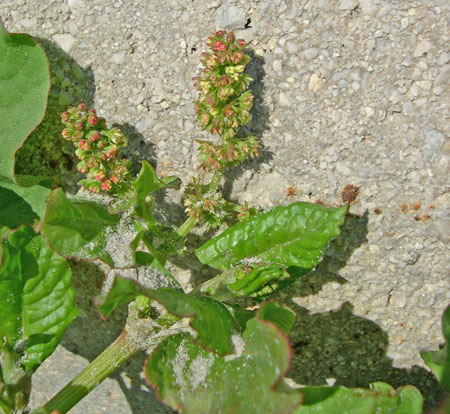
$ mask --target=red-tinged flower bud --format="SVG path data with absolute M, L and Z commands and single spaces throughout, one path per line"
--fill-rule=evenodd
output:
M 79 130 L 79 131 L 83 130 L 84 127 L 84 123 L 81 121 L 77 121 L 73 123 L 73 127 L 75 130 Z
M 237 43 L 237 45 L 240 49 L 244 48 L 246 44 L 245 40 L 241 39 L 238 39 L 236 43 Z
M 61 118 L 62 122 L 66 122 L 70 120 L 70 113 L 66 111 L 61 114 Z
M 80 149 L 84 151 L 88 151 L 89 149 L 89 142 L 85 140 L 79 140 L 77 144 Z
M 88 173 L 89 169 L 85 162 L 81 161 L 83 162 L 78 163 L 77 166 L 77 170 L 82 173 L 84 174 Z
M 230 106 L 228 105 L 226 105 L 223 109 L 223 113 L 227 118 L 231 118 L 234 114 L 234 113 Z
M 228 33 L 224 30 L 220 30 L 216 32 L 216 37 L 220 38 L 221 37 L 225 34 Z
M 101 135 L 100 134 L 98 131 L 91 131 L 87 136 L 90 142 L 95 142 L 99 140 Z
M 89 115 L 88 121 L 91 126 L 95 126 L 98 122 L 98 117 L 95 115 L 91 115 L 90 117 Z
M 109 178 L 111 178 L 111 180 L 114 184 L 118 184 L 120 180 L 120 178 L 114 175 L 113 175 Z
M 98 169 L 96 170 L 91 170 L 90 175 L 92 178 L 98 181 L 103 181 L 106 177 L 106 173 L 102 170 Z
M 225 51 L 226 49 L 226 44 L 219 40 L 215 42 L 212 48 L 216 51 Z
M 72 136 L 73 132 L 73 131 L 66 128 L 62 130 L 61 135 L 62 135 L 64 139 L 70 140 Z
M 206 98 L 206 103 L 211 106 L 213 106 L 217 104 L 217 100 L 212 93 L 210 94 L 208 94 Z
M 223 65 L 226 63 L 228 56 L 225 54 L 220 54 L 220 56 L 218 58 L 219 62 Z
M 201 124 L 205 126 L 208 125 L 211 119 L 210 115 L 207 113 L 202 113 L 200 120 Z
M 232 81 L 230 77 L 231 76 L 225 75 L 221 77 L 220 80 L 221 85 L 226 86 L 230 85 Z
M 235 39 L 235 37 L 234 33 L 230 32 L 232 33 L 229 33 L 226 37 L 226 41 L 229 43 L 233 43 Z
M 215 55 L 211 55 L 208 60 L 207 62 L 207 66 L 212 68 L 213 67 L 214 67 L 218 59 L 219 58 Z
M 77 130 L 75 130 L 72 135 L 72 140 L 75 141 L 76 141 L 83 138 L 84 136 L 84 135 L 83 131 Z
M 81 111 L 85 111 L 87 108 L 85 104 L 84 103 L 80 103 L 78 106 L 78 110 Z
M 96 110 L 97 109 L 93 108 L 89 110 L 89 114 L 92 115 L 96 115 Z
M 108 149 L 105 153 L 107 157 L 107 159 L 115 158 L 113 157 L 115 156 L 117 151 L 118 151 L 118 148 L 117 147 L 113 147 L 115 148 Z
M 97 168 L 99 165 L 98 161 L 96 160 L 94 156 L 85 159 L 85 162 L 88 168 Z
M 243 52 L 239 51 L 237 51 L 234 57 L 234 63 L 237 64 L 241 62 L 243 57 L 244 57 L 244 56 Z
M 97 141 L 97 148 L 101 150 L 105 148 L 108 144 L 108 142 L 104 140 L 101 140 Z
M 72 120 L 79 120 L 81 117 L 80 113 L 78 112 L 72 112 L 71 115 Z
M 111 189 L 112 185 L 110 180 L 106 180 L 104 181 L 103 181 L 101 186 L 101 190 L 105 191 L 109 191 Z

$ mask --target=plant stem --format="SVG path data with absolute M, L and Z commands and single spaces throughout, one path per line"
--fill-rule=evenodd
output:
M 81 372 L 42 408 L 49 413 L 54 410 L 61 414 L 66 413 L 92 390 L 131 356 L 141 349 L 137 344 L 128 339 L 125 329 L 120 336 L 104 351 Z
M 183 238 L 187 236 L 187 235 L 190 231 L 196 225 L 197 221 L 195 217 L 188 217 L 190 218 L 186 219 L 184 223 L 178 228 L 176 232 Z
M 178 228 L 177 233 L 183 238 L 187 236 L 187 235 L 197 223 L 197 221 L 194 217 L 190 217 Z M 209 187 L 209 191 L 215 191 L 220 183 L 221 180 L 223 176 L 223 171 L 221 170 L 216 170 L 208 186 Z
M 221 180 L 223 176 L 223 171 L 221 170 L 216 170 L 212 179 L 209 185 L 209 190 L 211 191 L 215 191 L 220 183 Z

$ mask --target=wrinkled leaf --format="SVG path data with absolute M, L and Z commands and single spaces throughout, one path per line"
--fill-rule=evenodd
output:
M 73 202 L 69 200 L 61 189 L 57 189 L 52 192 L 49 200 L 45 217 L 39 228 L 42 234 L 50 246 L 63 256 L 90 259 L 94 259 L 99 258 L 108 264 L 113 267 L 114 263 L 109 253 L 105 250 L 107 234 L 119 221 L 119 216 L 108 213 L 106 209 L 94 203 L 88 202 Z
M 50 87 L 50 78 L 48 61 L 44 52 L 40 45 L 33 40 L 28 34 L 9 34 L 0 23 L 0 155 L 0 182 L 13 179 L 15 154 L 26 138 L 41 121 L 44 115 L 47 103 L 47 97 Z
M 329 414 L 422 414 L 423 398 L 419 391 L 413 386 L 407 386 L 401 387 L 395 390 L 388 384 L 378 382 L 371 384 L 370 390 L 357 388 L 353 389 L 342 387 L 306 387 L 301 389 L 305 396 L 304 403 L 293 412 L 296 414 L 320 414 L 324 413 Z
M 164 340 L 151 355 L 145 366 L 145 373 L 149 383 L 156 389 L 158 398 L 166 404 L 184 414 L 212 413 L 231 414 L 287 414 L 300 404 L 303 395 L 299 392 L 295 391 L 288 393 L 274 390 L 275 385 L 279 382 L 289 367 L 290 351 L 288 340 L 274 324 L 258 318 L 248 320 L 243 336 L 235 341 L 236 354 L 223 357 L 207 351 L 194 343 L 189 335 L 185 334 L 174 335 Z
M 315 204 L 297 202 L 287 206 L 281 206 L 230 227 L 218 236 L 210 240 L 196 250 L 196 254 L 200 261 L 220 270 L 225 270 L 246 260 L 257 261 L 270 264 L 274 263 L 286 266 L 294 266 L 312 270 L 320 260 L 324 250 L 332 238 L 338 235 L 347 210 L 347 205 L 340 208 L 330 208 Z
M 74 291 L 70 285 L 71 279 L 71 271 L 65 260 L 50 249 L 40 235 L 36 235 L 30 226 L 22 226 L 17 230 L 8 234 L 3 241 L 3 253 L 0 271 L 0 301 L 2 308 L 0 315 L 0 336 L 6 336 L 9 344 L 17 346 L 24 351 L 20 363 L 28 370 L 34 370 L 53 352 L 66 329 L 78 314 L 74 301 Z
M 49 189 L 42 186 L 37 186 L 26 188 L 10 183 L 4 182 L 0 184 L 0 225 L 5 225 L 12 229 L 16 228 L 22 224 L 33 224 L 34 220 L 42 218 L 45 212 L 45 200 L 50 193 Z
M 442 326 L 444 337 L 446 342 L 443 348 L 437 351 L 424 351 L 420 353 L 425 362 L 435 375 L 444 389 L 450 392 L 450 306 L 448 306 L 444 312 L 442 320 Z
M 233 333 L 239 331 L 239 325 L 230 312 L 222 303 L 208 297 L 203 296 L 197 297 L 192 297 L 178 290 L 171 288 L 164 287 L 152 290 L 141 286 L 136 282 L 116 275 L 110 290 L 105 294 L 96 298 L 95 302 L 100 312 L 106 317 L 119 305 L 133 299 L 138 295 L 145 295 L 156 300 L 165 306 L 168 312 L 180 317 L 191 317 L 190 325 L 199 333 L 195 340 L 205 348 L 214 350 L 221 354 L 232 353 L 231 337 Z

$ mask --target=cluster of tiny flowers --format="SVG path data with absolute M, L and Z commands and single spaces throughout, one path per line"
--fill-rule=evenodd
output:
M 95 109 L 89 109 L 82 102 L 78 106 L 69 108 L 61 114 L 61 120 L 65 127 L 62 132 L 63 138 L 73 142 L 77 149 L 75 153 L 80 161 L 77 166 L 77 170 L 89 177 L 79 182 L 85 189 L 95 193 L 102 191 L 116 194 L 129 177 L 129 160 L 120 159 L 120 149 L 127 145 L 127 139 L 118 128 L 107 129 L 105 118 L 97 117 Z
M 244 70 L 251 57 L 242 52 L 246 42 L 242 39 L 236 39 L 234 34 L 221 29 L 208 39 L 207 44 L 213 51 L 202 54 L 201 62 L 205 67 L 202 78 L 194 78 L 196 86 L 200 92 L 200 97 L 195 106 L 195 110 L 202 128 L 212 133 L 221 135 L 224 140 L 229 139 L 236 135 L 236 129 L 240 126 L 245 125 L 250 119 L 250 110 L 252 106 L 253 96 L 250 91 L 245 91 L 252 79 Z
M 234 209 L 234 204 L 228 202 L 224 199 L 219 191 L 209 191 L 208 186 L 200 184 L 200 180 L 198 176 L 193 182 L 187 185 L 184 196 L 185 211 L 190 217 L 194 217 L 197 221 L 204 220 L 205 222 L 210 228 L 220 226 L 229 215 L 229 210 Z
M 258 156 L 259 150 L 261 147 L 255 137 L 250 136 L 244 139 L 230 139 L 218 145 L 215 145 L 207 141 L 197 141 L 200 144 L 199 149 L 200 159 L 202 162 L 201 167 L 204 171 L 208 172 L 208 171 L 221 169 L 227 166 L 237 165 L 250 157 L 250 158 Z

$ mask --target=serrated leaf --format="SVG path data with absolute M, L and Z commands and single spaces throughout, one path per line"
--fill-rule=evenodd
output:
M 305 387 L 301 389 L 305 396 L 303 404 L 294 411 L 294 414 L 365 414 L 422 414 L 423 397 L 415 387 L 408 385 L 394 390 L 393 387 L 384 383 L 379 382 L 371 384 L 370 389 L 338 387 Z
M 426 364 L 432 371 L 444 389 L 450 392 L 450 306 L 448 306 L 444 312 L 442 319 L 442 328 L 444 337 L 446 342 L 443 348 L 437 351 L 425 351 L 421 352 L 421 356 Z
M 47 97 L 50 87 L 49 65 L 45 54 L 41 46 L 28 35 L 24 34 L 9 34 L 4 28 L 2 24 L 0 24 L 0 144 L 0 182 L 13 179 L 15 158 L 15 153 L 30 133 L 43 119 L 47 103 Z
M 50 249 L 40 235 L 36 235 L 30 226 L 22 226 L 17 230 L 8 234 L 3 241 L 3 253 L 0 271 L 0 301 L 2 308 L 0 315 L 0 336 L 6 336 L 10 345 L 22 343 L 19 348 L 24 348 L 21 364 L 28 370 L 34 370 L 53 352 L 69 324 L 73 321 L 77 314 L 77 310 L 74 301 L 74 291 L 70 285 L 71 279 L 71 271 L 65 260 Z
M 50 192 L 48 188 L 41 186 L 36 186 L 27 188 L 21 187 L 12 183 L 4 182 L 0 184 L 0 225 L 5 225 L 12 229 L 19 227 L 22 224 L 33 224 L 34 220 L 42 218 L 45 212 L 46 205 L 45 201 Z
M 145 295 L 163 304 L 170 313 L 180 317 L 190 317 L 190 324 L 198 333 L 195 341 L 208 349 L 214 350 L 220 354 L 232 353 L 231 337 L 233 333 L 240 330 L 239 325 L 230 312 L 222 303 L 211 298 L 203 296 L 197 297 L 192 297 L 178 290 L 167 287 L 152 290 L 148 289 L 129 279 L 116 275 L 111 287 L 107 293 L 96 298 L 95 302 L 100 312 L 106 317 L 119 305 L 134 298 L 138 295 Z
M 69 200 L 61 189 L 56 189 L 52 193 L 48 202 L 45 216 L 39 228 L 42 234 L 50 246 L 63 256 L 72 257 L 83 258 L 92 260 L 98 258 L 104 261 L 112 267 L 115 265 L 110 255 L 105 249 L 106 243 L 107 231 L 119 223 L 119 216 L 108 213 L 106 209 L 94 203 L 88 202 L 73 202 Z
M 200 261 L 220 270 L 224 270 L 247 259 L 264 263 L 276 263 L 287 267 L 294 266 L 306 269 L 313 269 L 320 260 L 324 250 L 332 238 L 338 235 L 347 210 L 346 206 L 339 208 L 330 208 L 315 204 L 297 202 L 287 206 L 281 206 L 230 227 L 218 236 L 212 239 L 196 250 L 196 254 Z
M 274 324 L 257 318 L 248 320 L 241 339 L 235 342 L 242 341 L 241 347 L 236 354 L 223 357 L 207 351 L 195 344 L 187 334 L 174 335 L 164 340 L 151 355 L 145 366 L 145 373 L 149 382 L 157 391 L 158 398 L 180 413 L 188 414 L 209 413 L 234 414 L 288 414 L 303 401 L 301 392 L 294 391 L 290 393 L 277 391 L 273 388 L 281 379 L 289 367 L 290 357 L 290 349 L 287 339 Z

